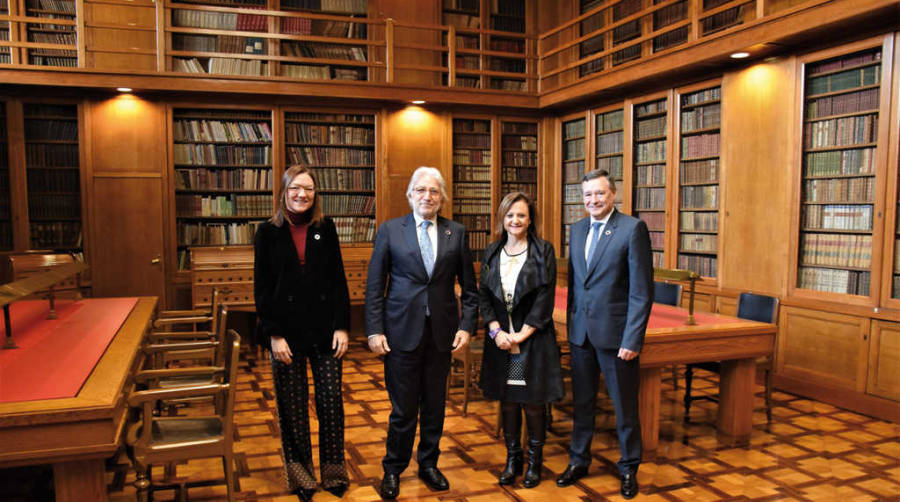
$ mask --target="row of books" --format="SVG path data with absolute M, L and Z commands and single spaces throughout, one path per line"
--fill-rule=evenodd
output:
M 533 123 L 515 122 L 503 122 L 501 125 L 501 131 L 502 135 L 530 135 L 537 136 L 537 124 Z
M 172 49 L 178 51 L 231 53 L 264 54 L 268 51 L 266 39 L 259 37 L 246 37 L 226 35 L 192 35 L 177 33 L 172 35 Z
M 252 217 L 265 218 L 271 213 L 272 205 L 272 195 L 225 195 L 209 196 L 176 194 L 176 217 Z
M 666 141 L 663 140 L 644 143 L 638 143 L 635 147 L 635 151 L 637 155 L 637 163 L 658 162 L 666 162 Z
M 317 143 L 323 143 L 353 145 L 374 145 L 375 139 L 375 132 L 372 127 L 316 124 L 307 124 L 287 123 L 285 127 L 286 142 Z
M 513 152 L 503 152 L 502 159 L 503 164 L 509 166 L 534 167 L 537 165 L 537 152 L 523 152 L 515 151 Z
M 36 119 L 26 117 L 25 124 L 25 135 L 26 141 L 53 140 L 51 141 L 64 140 L 77 141 L 78 137 L 78 128 L 77 117 L 73 116 L 71 120 Z
M 681 98 L 681 102 L 682 106 L 686 106 L 695 105 L 712 101 L 717 101 L 721 99 L 721 87 L 715 87 L 713 88 L 707 89 L 682 95 Z
M 453 200 L 453 214 L 484 214 L 489 215 L 492 213 L 492 209 L 490 200 L 483 201 L 477 200 Z
M 681 189 L 681 207 L 684 209 L 716 209 L 718 206 L 718 185 L 711 185 L 709 186 L 683 186 Z
M 639 120 L 636 122 L 637 128 L 636 135 L 636 139 L 640 140 L 644 138 L 656 137 L 661 136 L 666 134 L 666 116 L 661 116 L 643 120 Z
M 456 135 L 455 133 L 453 140 L 454 148 L 480 148 L 489 149 L 491 146 L 491 136 L 488 134 L 474 134 Z
M 289 146 L 286 153 L 288 161 L 293 164 L 321 166 L 375 166 L 375 152 L 369 148 L 339 148 L 322 146 L 318 147 L 307 147 Z
M 455 82 L 455 86 L 459 87 L 472 88 L 480 88 L 480 77 L 473 77 L 457 76 Z M 447 76 L 443 75 L 443 82 L 445 86 L 446 84 Z
M 634 206 L 636 210 L 663 210 L 665 207 L 665 188 L 636 188 L 634 192 Z
M 39 0 L 40 10 L 47 11 L 53 11 L 59 13 L 66 13 L 74 16 L 76 12 L 75 0 Z M 31 1 L 27 8 L 32 9 L 36 8 Z
M 874 148 L 857 148 L 845 150 L 822 152 L 813 152 L 805 154 L 805 165 L 804 176 L 812 176 L 848 175 L 861 174 L 874 174 L 876 156 Z
M 649 235 L 651 243 L 651 249 L 663 249 L 665 246 L 665 236 L 664 232 L 650 232 Z
M 867 63 L 881 61 L 882 57 L 880 49 L 874 49 L 843 56 L 811 64 L 807 68 L 808 75 L 812 76 L 823 73 L 830 72 Z
M 40 43 L 76 46 L 76 35 L 73 27 L 69 26 L 70 31 L 64 32 L 55 32 L 51 33 L 45 32 L 29 32 L 28 35 L 29 41 Z
M 563 204 L 583 204 L 583 193 L 582 188 L 580 183 L 578 184 L 569 184 L 563 185 Z
M 839 205 L 808 205 L 803 207 L 803 220 L 805 229 L 828 230 L 847 230 L 870 231 L 873 227 L 873 205 Z
M 665 165 L 649 165 L 645 166 L 635 166 L 635 182 L 636 186 L 656 185 L 657 186 L 664 185 L 666 182 L 666 178 Z
M 282 55 L 287 56 L 309 58 L 332 59 L 340 59 L 356 61 L 367 61 L 366 51 L 365 47 L 340 44 L 317 43 L 289 41 L 282 41 L 281 46 Z
M 517 73 L 525 73 L 525 59 L 517 59 L 497 57 L 492 57 L 489 61 L 489 68 L 494 71 Z
M 743 4 L 717 13 L 701 19 L 701 27 L 703 35 L 707 35 L 737 25 L 742 24 Z
M 31 248 L 36 249 L 56 249 L 75 248 L 81 246 L 81 222 L 68 221 L 66 222 L 31 222 L 30 226 Z
M 455 59 L 455 64 L 457 69 L 480 69 L 480 57 L 475 55 L 457 55 Z M 450 66 L 445 63 L 445 66 Z
M 717 103 L 710 105 L 692 108 L 681 113 L 681 128 L 683 133 L 691 132 L 697 130 L 719 127 L 721 123 L 721 105 Z
M 480 17 L 478 16 L 465 14 L 444 12 L 443 15 L 443 24 L 445 25 L 466 28 L 480 28 Z
M 307 123 L 311 122 L 330 123 L 341 123 L 346 122 L 364 124 L 374 124 L 375 120 L 373 115 L 359 114 L 324 114 L 316 113 L 290 112 L 285 114 L 285 119 L 288 123 L 295 122 Z
M 662 250 L 655 250 L 651 252 L 653 267 L 658 268 L 662 268 L 664 265 L 663 260 L 664 262 L 664 254 Z
M 609 112 L 597 115 L 595 119 L 597 131 L 598 134 L 611 131 L 617 131 L 623 129 L 624 125 L 624 116 L 623 111 L 619 110 Z
M 664 232 L 666 223 L 665 213 L 657 212 L 646 212 L 637 214 L 636 216 L 643 220 L 647 224 L 649 231 Z
M 252 244 L 257 229 L 261 222 L 231 223 L 188 223 L 179 221 L 177 225 L 177 246 L 240 245 Z
M 327 214 L 344 215 L 358 215 L 363 216 L 375 214 L 375 197 L 364 195 L 339 195 L 330 194 L 321 196 L 322 210 Z
M 26 143 L 25 147 L 26 151 L 26 164 L 30 167 L 52 166 L 59 167 L 77 167 L 79 164 L 79 148 L 77 144 L 64 144 Z
M 173 58 L 173 71 L 185 73 L 203 73 L 229 75 L 264 76 L 268 75 L 268 64 L 261 60 L 250 60 L 229 58 L 213 57 L 207 58 L 205 67 L 199 58 Z
M 77 56 L 73 50 L 72 54 L 63 56 L 38 56 L 29 54 L 28 61 L 30 65 L 41 66 L 72 67 L 77 67 Z
M 175 141 L 191 141 L 259 143 L 269 143 L 273 140 L 269 122 L 217 121 L 219 120 L 193 120 L 175 119 L 173 123 L 173 135 Z
M 320 190 L 373 191 L 375 188 L 375 177 L 374 170 L 370 169 L 349 169 L 330 168 L 315 170 Z
M 717 277 L 717 258 L 711 256 L 685 255 L 679 254 L 677 260 L 677 268 L 684 270 L 690 270 L 695 272 L 704 277 Z
M 585 139 L 573 139 L 564 141 L 564 160 L 583 158 L 585 154 Z
M 474 215 L 454 214 L 453 219 L 464 226 L 465 226 L 468 231 L 482 230 L 489 231 L 491 227 L 491 216 L 483 214 Z
M 502 137 L 501 142 L 503 148 L 508 148 L 537 151 L 537 139 L 536 135 L 512 135 L 505 132 Z
M 172 9 L 172 26 L 179 27 L 188 27 L 221 30 L 248 31 L 263 32 L 267 31 L 267 16 L 252 14 L 179 9 Z
M 623 152 L 624 135 L 624 131 L 619 131 L 603 134 L 598 134 L 597 139 L 596 146 L 598 154 L 610 154 Z
M 652 39 L 652 48 L 654 53 L 658 52 L 686 43 L 688 39 L 688 26 L 683 26 L 673 30 L 665 32 L 657 36 Z M 675 7 L 686 3 L 682 1 L 669 7 Z M 661 9 L 666 11 L 667 8 Z
M 843 91 L 865 86 L 876 85 L 880 83 L 881 77 L 881 68 L 880 64 L 873 64 L 875 65 L 852 69 L 846 71 L 807 79 L 806 94 L 811 95 Z
M 491 164 L 491 154 L 490 150 L 460 150 L 454 149 L 453 154 L 453 164 Z
M 491 12 L 494 14 L 501 14 L 511 16 L 525 17 L 525 0 L 491 0 Z
M 865 202 L 872 203 L 874 197 L 875 181 L 874 177 L 863 177 L 859 178 L 817 179 L 804 181 L 804 202 Z
M 681 146 L 681 154 L 682 158 L 687 159 L 702 157 L 711 157 L 719 155 L 720 141 L 720 134 L 715 133 L 711 134 L 703 134 L 692 136 L 688 136 L 682 137 Z
M 491 198 L 491 188 L 489 183 L 468 183 L 456 182 L 453 187 L 454 197 L 470 197 Z
M 807 267 L 800 267 L 798 283 L 798 287 L 805 289 L 846 294 L 861 295 L 869 295 L 870 272 Z
M 872 235 L 835 234 L 805 233 L 801 235 L 800 246 L 801 264 L 805 266 L 818 266 L 848 268 L 859 268 L 866 269 L 871 266 L 872 248 Z
M 598 169 L 606 170 L 614 180 L 621 180 L 623 172 L 623 158 L 620 154 L 619 156 L 599 158 L 596 159 L 595 168 Z
M 368 4 L 367 0 L 281 0 L 281 7 L 285 9 L 320 11 L 351 14 L 363 14 L 367 13 Z
M 474 231 L 469 231 L 468 234 L 470 250 L 479 251 L 485 249 L 491 242 L 491 236 L 490 232 Z M 481 261 L 482 257 L 481 253 L 480 252 L 474 253 L 473 260 Z
M 475 166 L 453 165 L 454 174 L 453 179 L 456 181 L 490 181 L 490 166 Z
M 54 219 L 59 218 L 59 219 L 80 218 L 81 214 L 81 197 L 80 192 L 76 192 L 68 194 L 43 194 L 30 192 L 28 195 L 28 213 L 30 218 Z
M 664 112 L 667 110 L 667 100 L 660 100 L 641 104 L 634 107 L 634 115 L 638 118 L 653 114 Z
M 680 229 L 683 232 L 698 231 L 718 231 L 718 212 L 704 212 L 682 211 L 679 216 L 680 224 Z
M 517 91 L 527 91 L 527 84 L 525 80 L 498 78 L 490 78 L 490 89 L 497 89 Z
M 537 183 L 537 167 L 503 167 L 501 170 L 501 182 L 514 182 Z
M 463 34 L 457 33 L 455 41 L 456 44 L 456 48 L 471 49 L 479 49 L 479 36 L 475 34 Z M 446 34 L 444 37 L 445 42 L 446 42 Z M 447 45 L 446 43 L 443 44 Z
M 683 252 L 696 252 L 713 253 L 717 252 L 718 236 L 713 234 L 680 234 L 679 239 L 679 250 Z
M 878 126 L 877 114 L 869 115 L 839 118 L 807 123 L 804 127 L 804 145 L 808 148 L 813 148 L 835 146 L 848 146 L 863 143 L 869 143 L 877 140 Z
M 525 41 L 522 39 L 513 39 L 492 37 L 489 46 L 491 51 L 518 53 L 525 53 Z
M 582 118 L 582 120 L 577 120 L 564 123 L 563 139 L 566 140 L 573 138 L 579 138 L 585 136 L 585 122 Z
M 580 185 L 585 171 L 585 160 L 576 160 L 574 161 L 564 161 L 563 168 L 563 183 L 572 183 Z
M 339 240 L 343 243 L 370 242 L 374 240 L 376 227 L 374 218 L 346 217 L 336 217 L 332 219 L 336 227 Z
M 173 144 L 173 155 L 175 164 L 188 165 L 226 165 L 265 166 L 271 164 L 271 146 L 250 146 L 219 144 L 182 144 Z
M 879 89 L 875 88 L 870 88 L 856 92 L 816 98 L 809 100 L 806 107 L 806 118 L 811 119 L 833 115 L 856 113 L 868 111 L 878 112 L 879 106 Z
M 74 192 L 76 193 L 80 191 L 80 173 L 78 168 L 71 169 L 28 169 L 27 174 L 27 184 L 29 192 Z M 8 186 L 5 186 L 6 191 L 8 194 Z
M 281 71 L 283 76 L 292 77 L 300 79 L 329 80 L 342 80 L 365 81 L 367 78 L 367 68 L 351 68 L 328 65 L 310 65 L 288 64 L 281 64 Z
M 176 189 L 185 190 L 272 190 L 272 172 L 271 168 L 261 169 L 246 169 L 242 168 L 232 169 L 213 169 L 198 168 L 194 169 L 175 169 L 175 183 Z
M 532 200 L 536 200 L 537 192 L 537 185 L 534 183 L 508 183 L 504 182 L 501 187 L 501 190 L 504 195 L 513 192 L 522 192 L 528 195 Z
M 525 33 L 526 29 L 526 22 L 524 18 L 520 18 L 500 16 L 491 16 L 491 27 L 493 30 L 519 33 Z
M 315 19 L 295 17 L 281 17 L 281 31 L 283 34 L 300 35 L 311 35 L 336 38 L 349 38 L 362 39 L 366 38 L 367 26 L 365 23 L 356 23 L 341 21 Z
M 683 161 L 680 168 L 681 174 L 681 183 L 714 183 L 718 182 L 718 173 L 719 159 L 714 159 L 691 161 Z

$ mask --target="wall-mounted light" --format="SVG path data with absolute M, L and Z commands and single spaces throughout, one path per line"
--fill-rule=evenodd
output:
M 749 57 L 750 54 L 747 52 L 742 52 L 736 52 L 731 54 L 730 57 L 734 59 L 741 59 Z
M 415 105 L 421 105 L 426 103 L 426 101 L 417 99 L 418 100 L 412 100 L 411 103 Z
M 119 92 L 124 93 L 130 93 L 132 92 L 132 88 L 128 87 L 118 87 L 115 89 Z

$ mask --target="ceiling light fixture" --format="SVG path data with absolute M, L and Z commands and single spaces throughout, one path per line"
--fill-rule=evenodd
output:
M 421 105 L 426 103 L 426 101 L 424 100 L 412 100 L 411 103 L 417 105 Z
M 747 52 L 742 52 L 736 52 L 731 54 L 730 57 L 734 59 L 741 59 L 749 57 L 750 54 Z
M 132 88 L 126 87 L 120 87 L 116 88 L 117 91 L 123 93 L 128 93 L 132 92 Z

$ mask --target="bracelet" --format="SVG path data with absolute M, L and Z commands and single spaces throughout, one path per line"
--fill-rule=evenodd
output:
M 496 335 L 502 331 L 503 330 L 499 327 L 492 329 L 489 331 L 489 335 L 491 339 L 495 339 Z

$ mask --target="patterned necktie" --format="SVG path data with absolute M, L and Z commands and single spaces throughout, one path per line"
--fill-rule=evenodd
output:
M 592 222 L 592 235 L 587 258 L 587 264 L 590 265 L 600 236 L 600 231 L 603 224 L 602 222 Z
M 431 277 L 433 271 L 435 258 L 431 240 L 428 235 L 428 229 L 432 222 L 427 220 L 421 221 L 421 228 L 419 234 L 419 244 L 423 260 L 428 276 Z

